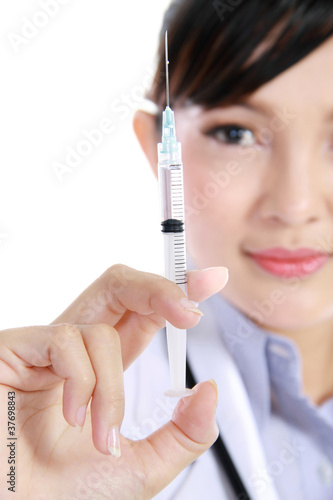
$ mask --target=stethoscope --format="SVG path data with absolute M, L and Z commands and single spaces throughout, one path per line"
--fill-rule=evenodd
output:
M 218 438 L 213 445 L 212 449 L 217 459 L 223 468 L 227 476 L 231 486 L 236 496 L 237 500 L 252 500 L 248 493 L 244 485 L 242 480 L 239 475 L 235 466 L 225 445 L 220 433 Z M 186 366 L 186 371 L 187 383 L 189 387 L 193 387 L 196 383 L 192 372 L 188 362 Z

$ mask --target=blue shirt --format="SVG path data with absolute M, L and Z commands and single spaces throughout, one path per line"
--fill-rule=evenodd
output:
M 221 296 L 217 295 L 210 299 L 217 319 L 220 332 L 239 369 L 251 402 L 253 412 L 261 435 L 267 462 L 267 469 L 260 471 L 255 479 L 258 487 L 264 488 L 267 481 L 273 481 L 281 500 L 328 500 L 333 498 L 333 398 L 318 406 L 305 396 L 302 389 L 302 370 L 300 354 L 296 345 L 289 339 L 262 329 L 247 318 Z

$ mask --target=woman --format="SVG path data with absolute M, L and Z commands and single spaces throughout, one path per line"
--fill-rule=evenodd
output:
M 307 0 L 231 1 L 179 0 L 169 7 L 162 30 L 156 79 L 149 96 L 160 108 L 156 116 L 139 110 L 134 119 L 135 132 L 155 172 L 157 160 L 156 144 L 160 139 L 160 113 L 165 105 L 163 35 L 168 28 L 171 104 L 175 112 L 178 140 L 182 143 L 185 186 L 187 242 L 193 267 L 207 270 L 189 272 L 189 298 L 198 303 L 224 289 L 201 305 L 204 317 L 172 282 L 121 266 L 114 266 L 98 279 L 49 327 L 34 327 L 0 332 L 2 397 L 7 410 L 8 391 L 15 391 L 17 402 L 19 486 L 22 498 L 152 498 L 196 499 L 236 499 L 227 473 L 212 450 L 202 454 L 216 439 L 218 431 L 214 416 L 217 394 L 214 382 L 198 383 L 194 395 L 179 402 L 170 421 L 142 441 L 132 442 L 119 434 L 124 400 L 122 373 L 144 349 L 166 319 L 181 328 L 190 328 L 188 362 L 195 381 L 215 379 L 221 394 L 216 413 L 218 427 L 245 489 L 237 498 L 274 499 L 328 499 L 333 497 L 333 365 L 333 301 L 332 282 L 333 187 L 332 150 L 333 8 L 328 2 Z M 125 375 L 126 412 L 122 430 L 128 437 L 143 438 L 167 419 L 172 409 L 159 396 L 168 383 L 168 368 L 163 335 L 159 334 Z M 228 274 L 221 266 L 228 266 L 231 278 L 224 290 Z M 85 410 L 92 394 L 91 410 Z M 3 427 L 8 419 L 2 411 Z M 75 436 L 75 425 L 83 432 Z

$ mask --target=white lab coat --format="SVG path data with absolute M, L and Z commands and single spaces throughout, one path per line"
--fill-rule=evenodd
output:
M 236 467 L 250 495 L 253 500 L 279 500 L 273 481 L 262 475 L 267 468 L 258 430 L 240 374 L 217 329 L 215 319 L 208 301 L 199 305 L 204 315 L 199 324 L 188 332 L 188 359 L 196 381 L 211 379 L 216 380 L 219 390 L 219 401 L 217 409 L 217 422 L 224 441 Z M 128 370 L 125 375 L 126 403 L 125 419 L 122 430 L 131 438 L 140 438 L 152 432 L 170 418 L 175 401 L 163 396 L 163 391 L 169 388 L 169 369 L 163 332 L 159 332 L 149 347 Z M 210 449 L 184 471 L 166 488 L 155 498 L 162 500 L 234 500 L 235 496 Z

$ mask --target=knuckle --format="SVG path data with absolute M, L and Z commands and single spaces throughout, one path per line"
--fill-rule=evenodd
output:
M 75 370 L 72 375 L 72 378 L 76 380 L 85 391 L 90 394 L 94 391 L 95 387 L 96 387 L 97 381 L 96 375 L 92 367 L 85 363 L 81 363 L 83 364 L 76 365 Z
M 59 355 L 59 351 L 63 351 L 71 346 L 71 344 L 78 342 L 82 338 L 80 329 L 75 325 L 68 323 L 63 323 L 61 324 L 53 325 L 46 329 L 46 333 L 49 337 L 50 341 L 50 346 L 49 348 L 52 353 L 52 357 Z
M 75 325 L 70 323 L 63 323 L 61 324 L 52 326 L 51 329 L 53 336 L 63 336 L 68 338 L 69 339 L 77 339 L 81 337 L 81 333 L 79 328 Z
M 153 332 L 157 331 L 165 327 L 165 321 L 166 321 L 162 316 L 158 315 L 154 314 L 156 315 L 151 315 L 150 318 L 149 318 L 153 328 Z
M 92 392 L 96 385 L 97 380 L 94 372 L 92 369 L 88 369 L 82 373 L 79 378 L 80 382 L 81 385 L 85 387 L 85 388 L 88 392 Z
M 106 273 L 108 280 L 108 282 L 111 286 L 112 284 L 115 288 L 117 285 L 123 284 L 127 284 L 127 283 L 129 279 L 129 273 L 132 269 L 122 264 L 115 264 L 113 265 L 107 269 Z
M 103 279 L 106 283 L 105 293 L 108 297 L 107 304 L 111 311 L 117 314 L 122 314 L 126 308 L 122 305 L 120 300 L 118 296 L 122 294 L 129 286 L 130 276 L 133 271 L 134 270 L 122 264 L 115 264 L 108 269 L 105 274 Z
M 114 264 L 107 269 L 107 273 L 112 275 L 120 272 L 121 273 L 123 269 L 127 267 L 123 264 L 119 263 L 115 264 Z
M 154 334 L 155 333 L 165 326 L 165 320 L 162 316 L 155 314 L 151 314 L 148 316 L 142 316 L 138 314 L 137 316 L 137 320 L 140 330 L 150 335 Z
M 117 315 L 122 315 L 127 309 L 126 305 L 124 304 L 123 303 L 117 295 L 118 294 L 114 293 L 111 300 L 109 301 L 108 305 L 108 309 L 112 314 Z
M 107 324 L 103 323 L 96 324 L 98 325 L 93 325 L 92 330 L 92 335 L 98 337 L 99 346 L 100 345 L 110 346 L 111 345 L 116 346 L 120 346 L 120 341 L 118 333 L 115 328 Z

